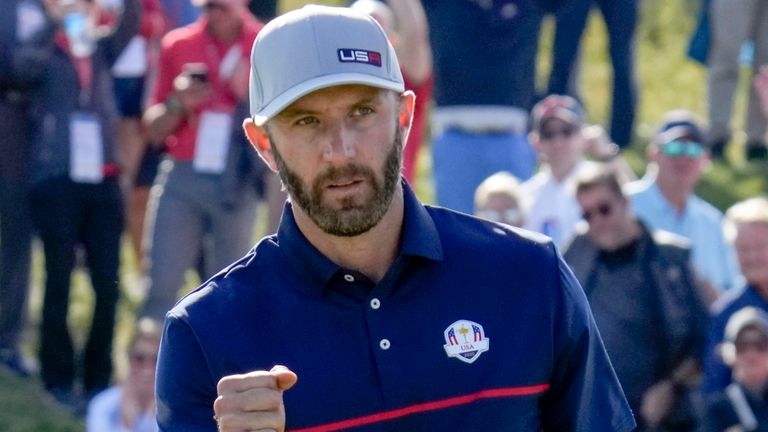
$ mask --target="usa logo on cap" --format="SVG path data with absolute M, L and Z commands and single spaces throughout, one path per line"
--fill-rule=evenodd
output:
M 339 61 L 343 63 L 359 63 L 368 64 L 379 67 L 382 67 L 382 57 L 379 52 L 359 49 L 345 48 L 337 50 Z
M 486 337 L 482 326 L 476 322 L 465 320 L 458 320 L 445 329 L 444 334 L 446 343 L 444 347 L 448 356 L 457 358 L 459 360 L 466 363 L 473 363 L 484 352 L 489 350 L 489 338 Z

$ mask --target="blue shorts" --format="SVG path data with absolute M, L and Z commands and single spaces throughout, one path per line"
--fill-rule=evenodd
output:
M 142 107 L 145 83 L 145 78 L 143 77 L 119 78 L 114 78 L 114 92 L 118 110 L 121 117 L 138 118 L 142 117 Z

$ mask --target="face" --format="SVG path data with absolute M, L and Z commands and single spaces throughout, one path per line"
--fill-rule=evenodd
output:
M 551 165 L 563 165 L 567 166 L 575 163 L 582 157 L 584 144 L 580 127 L 565 121 L 558 118 L 550 118 L 544 122 L 534 142 L 537 150 L 542 159 Z
M 606 250 L 613 250 L 625 243 L 629 235 L 629 227 L 632 220 L 628 203 L 624 197 L 617 196 L 606 186 L 598 185 L 581 192 L 577 195 L 577 199 L 582 209 L 582 214 L 589 226 L 588 236 L 599 248 Z
M 692 191 L 699 179 L 708 160 L 706 152 L 701 145 L 682 138 L 669 143 L 662 144 L 652 147 L 651 154 L 651 159 L 657 163 L 658 167 L 658 181 L 665 183 L 684 190 L 688 193 Z
M 215 32 L 230 27 L 236 26 L 240 23 L 243 4 L 243 0 L 205 0 L 200 6 L 203 13 L 208 20 L 208 25 L 212 27 Z
M 760 223 L 746 223 L 736 225 L 737 233 L 733 243 L 736 251 L 742 273 L 747 281 L 762 288 L 768 288 L 768 224 Z
M 159 341 L 152 340 L 145 338 L 138 339 L 129 353 L 129 379 L 147 394 L 151 394 L 154 390 L 155 371 L 159 346 Z
M 360 85 L 348 85 L 319 90 L 296 101 L 270 122 L 268 129 L 272 152 L 265 158 L 273 160 L 277 171 L 294 204 L 320 229 L 331 235 L 347 237 L 363 234 L 378 224 L 389 208 L 400 178 L 404 130 L 401 121 L 400 99 L 394 93 Z
M 735 360 L 733 366 L 734 375 L 739 382 L 762 385 L 768 381 L 768 336 L 759 329 L 753 326 L 749 326 L 742 330 L 737 337 L 735 344 Z
M 475 212 L 475 215 L 482 218 L 519 227 L 523 225 L 522 215 L 517 200 L 508 194 L 504 193 L 490 193 L 483 202 L 479 203 Z

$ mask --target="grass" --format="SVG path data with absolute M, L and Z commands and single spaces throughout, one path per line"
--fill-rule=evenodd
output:
M 641 22 L 637 34 L 637 58 L 636 67 L 641 93 L 634 143 L 625 153 L 631 166 L 640 174 L 644 169 L 644 149 L 658 121 L 667 110 L 685 107 L 706 118 L 706 70 L 686 59 L 685 50 L 695 14 L 695 0 L 644 0 Z M 0 372 L 0 432 L 50 432 L 84 430 L 83 423 L 68 416 L 49 403 L 36 380 L 22 380 Z M 741 152 L 744 137 L 736 135 L 735 145 L 728 149 L 728 163 L 714 163 L 704 176 L 698 189 L 699 194 L 722 209 L 739 200 L 765 191 L 768 180 L 767 169 L 759 170 L 744 164 Z M 611 71 L 606 56 L 605 28 L 599 15 L 593 14 L 583 40 L 581 87 L 590 122 L 605 124 L 608 117 Z M 140 281 L 130 249 L 125 247 L 121 270 L 122 299 L 119 307 L 116 346 L 116 359 L 126 344 L 127 334 L 143 294 L 140 288 Z M 74 276 L 70 324 L 77 346 L 82 346 L 92 307 L 92 297 L 86 274 L 79 269 Z M 29 321 L 25 337 L 24 349 L 29 356 L 34 358 L 42 293 L 42 259 L 36 244 L 29 308 Z M 432 202 L 431 168 L 428 148 L 424 148 L 419 161 L 416 191 L 424 201 Z M 551 23 L 545 23 L 542 39 L 542 52 L 546 53 L 551 45 Z M 737 101 L 735 119 L 743 118 L 746 89 L 742 86 Z M 546 54 L 539 58 L 540 82 L 544 81 L 549 66 Z M 282 0 L 281 10 L 293 9 L 308 2 L 299 0 Z M 192 288 L 198 281 L 189 276 L 187 287 Z M 124 369 L 124 363 L 117 360 L 118 373 Z M 733 129 L 740 129 L 742 122 L 736 119 Z M 342 4 L 342 1 L 323 1 L 327 4 Z

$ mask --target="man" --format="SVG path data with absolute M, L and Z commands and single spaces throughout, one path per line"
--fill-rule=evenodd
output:
M 539 172 L 521 185 L 521 193 L 526 214 L 525 228 L 548 235 L 560 247 L 564 246 L 570 238 L 573 229 L 582 216 L 574 195 L 573 184 L 576 174 L 590 164 L 584 158 L 585 142 L 582 135 L 583 117 L 583 110 L 576 100 L 568 96 L 551 95 L 538 103 L 532 110 L 533 126 L 529 139 L 544 164 Z
M 29 280 L 32 227 L 28 196 L 29 164 L 31 144 L 29 122 L 31 96 L 41 83 L 45 63 L 51 54 L 53 46 L 53 24 L 46 14 L 43 1 L 12 0 L 5 5 L 10 12 L 0 16 L 0 138 L 0 200 L 0 364 L 19 375 L 29 375 L 29 370 L 22 358 L 19 345 L 24 323 Z
M 753 52 L 749 61 L 751 68 L 750 78 L 754 78 L 762 67 L 768 65 L 768 10 L 761 2 L 752 0 L 735 2 L 726 0 L 712 0 L 704 3 L 704 7 L 709 7 L 709 49 L 707 57 L 707 66 L 708 114 L 710 131 L 707 142 L 714 158 L 723 159 L 725 149 L 731 137 L 731 118 L 741 75 L 740 71 L 742 66 L 740 53 L 745 42 L 749 41 L 753 42 Z M 752 86 L 748 86 L 748 100 L 743 121 L 746 138 L 744 154 L 747 161 L 765 161 L 768 157 L 765 138 L 768 121 L 761 110 L 759 94 Z
M 710 327 L 709 336 L 704 364 L 704 377 L 701 387 L 706 394 L 723 390 L 730 382 L 731 372 L 719 356 L 716 348 L 722 340 L 727 321 L 735 312 L 746 306 L 752 306 L 768 312 L 768 199 L 760 197 L 745 200 L 735 204 L 726 213 L 726 234 L 732 241 L 736 251 L 740 268 L 746 282 L 738 288 L 725 293 L 713 307 L 714 318 Z
M 277 234 L 262 240 L 250 254 L 185 298 L 167 316 L 158 365 L 158 420 L 162 431 L 210 431 L 221 430 L 409 430 L 484 430 L 625 431 L 635 424 L 613 373 L 578 283 L 546 239 L 443 209 L 422 206 L 400 176 L 402 148 L 413 114 L 414 94 L 405 91 L 396 56 L 383 31 L 371 17 L 343 8 L 309 6 L 274 19 L 259 36 L 252 51 L 251 116 L 244 124 L 249 139 L 270 168 L 279 174 L 290 196 Z
M 434 59 L 434 105 L 432 109 L 432 155 L 436 202 L 441 206 L 472 214 L 474 189 L 486 178 L 499 171 L 507 171 L 524 181 L 532 176 L 537 160 L 527 137 L 530 109 L 534 102 L 535 84 L 535 69 L 539 30 L 543 12 L 540 2 L 519 0 L 499 1 L 464 1 L 422 0 L 426 14 Z
M 649 165 L 644 178 L 627 186 L 628 194 L 631 198 L 633 212 L 653 228 L 668 231 L 687 238 L 691 241 L 692 261 L 698 275 L 704 279 L 713 291 L 720 292 L 733 286 L 738 276 L 735 253 L 722 234 L 722 212 L 694 194 L 694 189 L 703 171 L 709 162 L 707 153 L 703 144 L 705 135 L 698 123 L 690 112 L 683 110 L 674 110 L 665 114 L 658 132 L 648 148 Z
M 585 291 L 612 362 L 633 411 L 639 414 L 638 421 L 641 430 L 693 430 L 695 416 L 680 409 L 673 413 L 677 396 L 685 395 L 685 390 L 697 378 L 698 362 L 706 337 L 707 310 L 699 296 L 689 261 L 689 250 L 684 239 L 667 232 L 650 232 L 632 213 L 615 173 L 604 167 L 595 167 L 581 172 L 576 181 L 576 196 L 586 221 L 564 255 Z
M 258 196 L 247 180 L 258 163 L 250 164 L 248 145 L 233 138 L 234 121 L 239 106 L 244 113 L 248 89 L 248 54 L 253 41 L 263 25 L 247 12 L 247 0 L 200 0 L 196 2 L 204 11 L 200 19 L 191 25 L 170 32 L 163 38 L 156 84 L 150 108 L 145 112 L 144 120 L 153 142 L 167 144 L 169 158 L 162 166 L 150 199 L 148 215 L 148 272 L 149 290 L 144 309 L 144 315 L 160 320 L 177 300 L 179 290 L 183 287 L 185 272 L 196 265 L 202 253 L 205 262 L 204 279 L 233 261 L 250 247 Z

